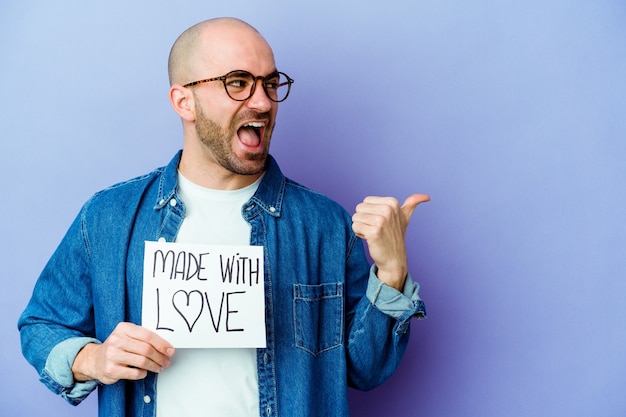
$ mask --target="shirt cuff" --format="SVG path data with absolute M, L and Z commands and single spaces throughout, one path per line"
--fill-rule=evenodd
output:
M 98 381 L 89 381 L 83 382 L 75 381 L 72 370 L 73 363 L 79 351 L 88 343 L 94 343 L 101 344 L 99 340 L 87 337 L 74 337 L 66 340 L 56 345 L 49 354 L 40 378 L 43 383 L 63 397 L 67 401 L 71 404 L 76 405 L 86 398 L 98 385 Z
M 402 293 L 401 292 L 379 280 L 376 274 L 377 270 L 376 264 L 371 266 L 366 296 L 375 307 L 382 312 L 396 319 L 401 320 L 410 317 L 425 318 L 426 314 L 424 304 L 418 295 L 419 285 L 413 281 L 410 275 L 407 275 Z

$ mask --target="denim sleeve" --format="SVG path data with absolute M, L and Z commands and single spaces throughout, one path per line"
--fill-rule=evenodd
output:
M 403 290 L 399 291 L 383 283 L 376 276 L 377 269 L 375 265 L 370 266 L 366 264 L 364 268 L 356 267 L 363 282 L 363 291 L 357 304 L 348 310 L 349 321 L 347 342 L 348 380 L 350 386 L 362 390 L 370 390 L 386 381 L 395 372 L 406 350 L 410 334 L 410 323 L 413 317 L 424 318 L 426 314 L 424 304 L 418 295 L 419 286 L 408 275 Z M 354 261 L 355 268 L 361 254 L 356 253 Z
M 373 305 L 382 312 L 398 320 L 405 320 L 406 318 L 415 317 L 421 319 L 426 317 L 425 305 L 418 295 L 419 285 L 413 281 L 409 274 L 407 277 L 402 292 L 385 284 L 376 277 L 377 269 L 376 265 L 371 265 L 370 274 L 366 294 L 366 296 Z
M 79 382 L 74 380 L 73 374 L 71 369 L 75 358 L 79 351 L 88 343 L 101 343 L 97 339 L 86 337 L 75 337 L 66 340 L 58 344 L 53 348 L 48 357 L 44 368 L 41 373 L 40 378 L 41 382 L 54 392 L 62 397 L 72 405 L 77 405 L 89 395 L 98 386 L 98 381 L 93 381 Z

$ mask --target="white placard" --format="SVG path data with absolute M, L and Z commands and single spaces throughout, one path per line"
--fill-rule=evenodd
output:
M 182 348 L 231 347 L 266 347 L 263 246 L 225 246 L 146 241 L 144 259 L 142 326 L 154 331 L 176 347 Z

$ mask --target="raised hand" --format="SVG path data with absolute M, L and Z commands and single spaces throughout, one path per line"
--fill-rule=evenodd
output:
M 365 198 L 362 203 L 357 205 L 355 213 L 352 218 L 353 222 L 352 228 L 355 234 L 367 242 L 370 255 L 378 268 L 378 278 L 390 286 L 402 291 L 408 271 L 405 243 L 405 234 L 411 217 L 416 207 L 421 203 L 430 201 L 430 196 L 423 194 L 413 194 L 406 199 L 402 205 L 393 197 L 380 197 L 370 196 Z

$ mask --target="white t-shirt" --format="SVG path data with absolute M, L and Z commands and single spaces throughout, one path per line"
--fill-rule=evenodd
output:
M 163 371 L 157 378 L 156 417 L 259 417 L 259 399 L 256 354 L 256 348 L 179 349 L 173 357 L 171 366 Z M 185 205 L 186 215 L 176 239 L 177 242 L 227 245 L 250 245 L 250 226 L 241 216 L 241 208 L 252 196 L 258 187 L 260 179 L 251 185 L 242 189 L 232 191 L 214 190 L 203 188 L 189 181 L 178 173 L 178 193 Z

